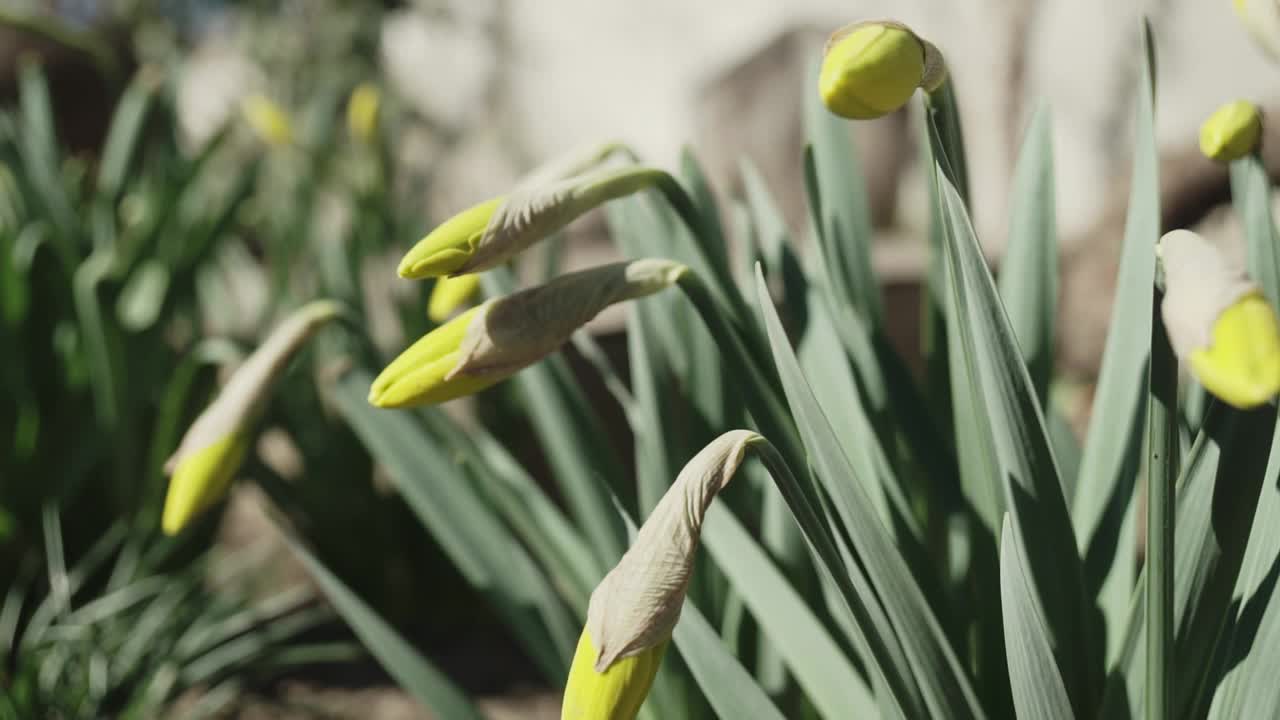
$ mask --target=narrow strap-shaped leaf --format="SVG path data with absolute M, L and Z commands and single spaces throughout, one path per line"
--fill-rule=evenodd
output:
M 810 607 L 746 530 L 726 507 L 718 507 L 708 513 L 703 530 L 703 543 L 743 599 L 748 609 L 821 715 L 825 717 L 873 717 L 877 712 L 876 700 L 870 689 Z
M 1224 637 L 1225 656 L 1240 661 L 1227 669 L 1213 700 L 1210 718 L 1274 717 L 1280 714 L 1280 684 L 1274 682 L 1275 668 L 1280 665 L 1280 594 L 1275 591 L 1280 571 L 1280 466 L 1280 426 L 1273 434 L 1261 497 L 1254 518 L 1235 594 L 1238 611 L 1229 621 Z M 1280 300 L 1280 246 L 1271 212 L 1271 181 L 1257 155 L 1250 155 L 1233 162 L 1230 168 L 1233 202 L 1244 224 L 1249 272 L 1274 307 Z
M 785 720 L 783 716 L 773 704 L 769 697 L 724 645 L 719 636 L 696 606 L 686 600 L 679 622 L 673 633 L 673 638 L 682 658 L 717 715 L 723 718 L 741 718 L 745 720 Z
M 409 413 L 383 410 L 370 406 L 365 396 L 373 377 L 358 370 L 337 381 L 332 393 L 339 409 L 371 454 L 386 466 L 401 495 L 467 581 L 490 600 L 499 614 L 508 622 L 523 647 L 549 677 L 559 679 L 567 669 L 578 629 L 522 546 L 516 542 L 445 452 Z
M 817 182 L 806 189 L 821 195 L 809 199 L 816 216 L 815 228 L 836 296 L 862 313 L 868 324 L 877 328 L 883 321 L 883 310 L 879 284 L 871 264 L 872 226 L 867 194 L 855 148 L 850 137 L 850 126 L 848 122 L 830 112 L 823 103 L 818 90 L 819 64 L 815 61 L 811 66 L 806 85 L 805 120 L 807 137 L 812 147 Z
M 1041 405 L 1046 405 L 1049 381 L 1052 374 L 1054 346 L 1054 323 L 1057 307 L 1058 283 L 1058 252 L 1050 113 L 1044 105 L 1036 110 L 1023 142 L 1014 176 L 1008 242 L 999 275 L 999 289 Z
M 1151 331 L 1150 290 L 1154 283 L 1155 263 L 1154 246 L 1160 235 L 1158 164 L 1153 123 L 1154 68 L 1149 29 L 1143 25 L 1144 51 L 1136 101 L 1136 127 L 1129 204 L 1107 340 L 1094 394 L 1095 401 L 1071 506 L 1078 544 L 1085 561 L 1086 581 L 1092 593 L 1103 595 L 1101 604 L 1108 631 L 1108 655 L 1115 650 L 1133 580 L 1133 548 L 1119 545 L 1124 519 L 1130 512 L 1141 451 L 1146 406 L 1145 383 Z
M 1000 545 L 1000 582 L 1005 644 L 1013 696 L 1018 718 L 1025 720 L 1071 720 L 1075 715 L 1050 643 L 1050 637 L 1033 583 L 1026 553 L 1013 529 L 1010 517 L 1006 514 L 1003 521 Z
M 347 621 L 355 633 L 391 676 L 410 694 L 439 717 L 463 720 L 482 720 L 483 715 L 450 680 L 421 655 L 401 636 L 297 540 L 286 529 L 282 534 L 336 609 Z
M 990 493 L 999 497 L 1030 560 L 1033 584 L 1044 612 L 1055 655 L 1077 712 L 1085 716 L 1094 706 L 1101 680 L 1091 654 L 1088 605 L 1072 526 L 1037 396 L 959 193 L 938 169 L 938 180 L 942 194 L 946 232 L 944 246 L 949 276 L 956 343 L 952 345 L 953 358 L 965 371 L 963 376 L 952 378 L 954 388 L 966 383 L 974 404 L 968 423 L 975 429 L 974 437 L 999 489 Z
M 884 613 L 889 617 L 908 666 L 881 666 L 888 680 L 908 686 L 916 683 L 924 711 L 931 717 L 981 717 L 983 713 L 974 694 L 930 607 L 888 532 L 873 510 L 873 505 L 820 406 L 800 367 L 771 302 L 761 273 L 757 269 L 757 297 L 782 382 L 812 465 L 826 490 L 858 557 L 877 596 L 884 599 Z M 874 627 L 864 629 L 869 635 L 884 632 Z M 868 658 L 868 662 L 886 662 L 879 658 Z
M 1174 570 L 1174 656 L 1178 658 L 1172 688 L 1172 718 L 1204 712 L 1215 652 L 1232 612 L 1229 611 L 1268 462 L 1255 450 L 1269 441 L 1276 426 L 1276 411 L 1269 406 L 1244 412 L 1216 402 L 1208 409 L 1203 428 L 1187 456 L 1178 482 Z M 1145 603 L 1139 596 L 1132 606 L 1116 664 L 1110 671 L 1102 718 L 1138 718 L 1144 714 L 1146 690 L 1145 675 L 1146 640 Z M 1144 581 L 1137 588 L 1141 597 Z

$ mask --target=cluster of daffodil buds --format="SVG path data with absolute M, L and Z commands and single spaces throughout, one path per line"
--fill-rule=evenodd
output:
M 730 482 L 750 446 L 764 440 L 760 435 L 743 429 L 722 434 L 689 461 L 639 530 L 633 544 L 592 593 L 588 607 L 587 620 L 576 649 L 566 685 L 561 720 L 629 720 L 635 717 L 648 694 L 682 608 L 693 568 L 703 519 L 713 499 Z
M 386 408 L 417 406 L 442 402 L 482 391 L 557 350 L 574 332 L 609 305 L 651 294 L 674 284 L 688 268 L 671 260 L 643 259 L 602 266 L 560 276 L 546 284 L 490 300 L 459 315 L 420 338 L 380 373 L 370 388 L 369 403 Z
M 1157 247 L 1165 278 L 1165 293 L 1161 311 L 1173 350 L 1207 391 L 1234 407 L 1248 409 L 1264 404 L 1280 393 L 1280 328 L 1275 311 L 1256 285 L 1240 271 L 1230 266 L 1219 250 L 1202 237 L 1187 230 L 1175 230 L 1163 236 Z
M 359 85 L 354 89 L 349 99 L 347 107 L 347 118 L 348 130 L 351 137 L 360 142 L 367 143 L 371 142 L 376 136 L 381 99 L 381 94 L 376 86 L 366 82 Z
M 1235 10 L 1256 43 L 1274 59 L 1280 60 L 1280 3 L 1276 0 L 1232 0 Z
M 252 424 L 267 402 L 272 387 L 291 359 L 321 327 L 341 314 L 341 306 L 331 301 L 315 301 L 296 310 L 271 332 L 264 342 L 237 368 L 217 397 L 196 419 L 164 467 L 170 478 L 162 516 L 162 530 L 169 535 L 177 534 L 197 516 L 220 500 L 225 494 L 246 453 L 251 438 Z
M 667 176 L 664 172 L 643 166 L 629 165 L 619 168 L 605 163 L 621 146 L 609 144 L 568 158 L 535 172 L 520 182 L 508 195 L 488 200 L 463 211 L 436 228 L 414 246 L 403 258 L 397 270 L 401 277 L 415 279 L 479 272 L 495 267 L 567 225 L 582 214 L 610 200 L 637 192 L 652 186 Z
M 905 25 L 892 21 L 857 22 L 841 28 L 831 35 L 825 47 L 819 78 L 819 92 L 827 108 L 837 115 L 852 119 L 868 119 L 880 117 L 901 108 L 919 87 L 934 93 L 946 80 L 946 69 L 941 54 L 934 45 L 921 38 Z
M 1218 162 L 1229 163 L 1253 153 L 1259 147 L 1262 136 L 1262 115 L 1260 109 L 1253 103 L 1241 100 L 1225 104 L 1215 111 L 1201 126 L 1199 141 L 1201 151 L 1205 156 Z
M 246 122 L 262 142 L 275 147 L 283 147 L 291 144 L 294 136 L 292 123 L 287 112 L 276 103 L 264 95 L 253 93 L 244 97 L 241 102 L 241 112 Z

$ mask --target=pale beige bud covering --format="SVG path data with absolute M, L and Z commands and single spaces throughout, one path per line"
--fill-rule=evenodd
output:
M 470 322 L 459 350 L 460 361 L 445 378 L 514 372 L 552 353 L 578 329 L 609 305 L 651 294 L 671 286 L 687 268 L 677 262 L 661 259 L 642 259 L 597 267 L 561 276 L 543 285 L 491 300 L 482 305 Z
M 592 191 L 619 172 L 618 168 L 605 165 L 609 158 L 623 147 L 618 143 L 606 143 L 571 153 L 537 169 L 525 176 L 502 201 L 489 220 L 470 257 L 454 274 L 463 274 L 488 269 L 562 227 L 595 204 Z M 616 194 L 626 194 L 620 188 Z
M 340 314 L 341 306 L 331 301 L 316 301 L 298 309 L 273 330 L 266 339 L 236 370 L 216 398 L 194 422 L 183 437 L 177 449 L 165 464 L 165 472 L 170 474 L 182 459 L 241 429 L 246 425 L 268 397 L 271 386 L 300 347 L 323 325 Z
M 1160 240 L 1157 249 L 1164 272 L 1166 291 L 1161 310 L 1171 345 L 1179 357 L 1188 358 L 1194 350 L 1212 345 L 1212 332 L 1215 322 L 1223 311 L 1244 296 L 1259 290 L 1244 274 L 1242 268 L 1231 266 L 1219 250 L 1198 234 L 1185 230 L 1175 230 L 1165 234 Z
M 633 544 L 593 592 L 589 604 L 586 628 L 598 651 L 595 666 L 596 672 L 604 672 L 617 660 L 637 654 L 668 639 L 677 622 L 690 578 L 703 520 L 710 503 L 731 479 L 743 460 L 747 447 L 763 439 L 752 431 L 736 430 L 721 435 L 689 461 L 640 529 Z

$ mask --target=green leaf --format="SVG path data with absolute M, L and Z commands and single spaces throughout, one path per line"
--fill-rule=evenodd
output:
M 962 468 L 969 473 L 988 472 L 994 486 L 987 491 L 999 501 L 996 507 L 1010 514 L 1016 534 L 1028 557 L 1034 587 L 1045 615 L 1056 657 L 1078 714 L 1085 715 L 1093 707 L 1100 681 L 1090 651 L 1089 610 L 1075 538 L 1039 402 L 960 195 L 938 169 L 938 180 L 942 193 L 946 234 L 944 246 L 949 275 L 956 342 L 951 356 L 964 373 L 951 379 L 953 387 L 969 386 L 974 404 L 969 423 L 979 450 L 979 465 Z
M 1108 633 L 1108 658 L 1114 655 L 1133 583 L 1134 549 L 1120 541 L 1129 514 L 1141 455 L 1146 409 L 1146 377 L 1151 331 L 1150 292 L 1154 282 L 1155 264 L 1154 246 L 1160 235 L 1158 163 L 1153 123 L 1154 67 L 1150 51 L 1149 35 L 1144 30 L 1144 62 L 1137 95 L 1133 171 L 1125 230 L 1107 339 L 1094 396 L 1095 400 L 1071 506 L 1079 547 L 1084 558 L 1086 583 L 1092 592 L 1099 595 Z
M 858 560 L 866 569 L 866 576 L 876 595 L 859 597 L 862 603 L 875 603 L 877 597 L 887 599 L 880 609 L 891 622 L 889 627 L 855 611 L 859 628 L 866 636 L 873 654 L 863 658 L 883 671 L 895 697 L 908 716 L 957 717 L 983 717 L 982 710 L 938 622 L 889 533 L 875 513 L 874 507 L 800 367 L 770 300 L 762 274 L 757 269 L 757 297 L 782 382 L 811 462 L 829 495 L 842 530 L 851 540 Z
M 1012 525 L 1010 517 L 1007 513 L 1003 519 L 1000 546 L 1000 586 L 1008 669 L 1018 718 L 1030 720 L 1071 720 L 1075 715 L 1053 652 L 1050 634 L 1033 583 L 1027 555 Z
M 1267 463 L 1262 453 L 1254 452 L 1271 438 L 1276 426 L 1276 409 L 1269 407 L 1244 412 L 1215 401 L 1207 413 L 1202 430 L 1187 457 L 1178 481 L 1174 571 L 1174 656 L 1176 661 L 1171 712 L 1173 717 L 1199 716 L 1207 710 L 1216 647 L 1227 632 L 1227 621 L 1238 614 L 1232 610 L 1232 599 L 1244 558 L 1251 522 L 1257 507 Z M 1139 582 L 1116 665 L 1110 672 L 1102 718 L 1137 718 L 1143 715 L 1146 690 L 1144 674 L 1146 653 L 1145 634 L 1145 582 Z
M 727 508 L 716 506 L 706 517 L 702 533 L 702 542 L 744 601 L 745 605 L 821 715 L 825 717 L 874 717 L 878 712 L 873 693 L 806 602 L 731 512 Z M 723 718 L 737 715 L 720 713 Z
M 784 716 L 779 712 L 767 695 L 724 645 L 718 635 L 695 605 L 686 601 L 679 621 L 673 633 L 673 638 L 688 669 L 718 716 L 724 718 L 741 718 L 745 720 L 783 720 Z
M 296 555 L 300 558 L 310 574 L 338 611 L 347 621 L 356 635 L 400 686 L 438 717 L 462 720 L 483 720 L 483 715 L 452 682 L 420 654 L 335 575 L 331 572 L 287 530 L 282 528 L 282 533 Z
M 1280 666 L 1280 594 L 1275 591 L 1280 564 L 1280 454 L 1280 430 L 1279 426 L 1272 438 L 1263 489 L 1253 521 L 1233 601 L 1238 609 L 1229 619 L 1223 641 L 1226 657 L 1239 662 L 1225 670 L 1225 676 L 1216 691 L 1210 715 L 1214 720 L 1243 717 L 1274 717 L 1280 714 L 1280 685 L 1274 682 L 1275 667 Z M 1249 273 L 1275 307 L 1280 299 L 1280 249 L 1271 212 L 1271 184 L 1266 169 L 1255 154 L 1231 163 L 1232 197 L 1245 229 Z
M 1052 375 L 1054 346 L 1054 321 L 1056 313 L 1058 289 L 1058 252 L 1050 113 L 1042 105 L 1034 115 L 1023 142 L 1014 176 L 1008 243 L 1000 268 L 999 289 L 1038 397 L 1043 405 L 1047 400 L 1048 385 Z
M 805 118 L 806 134 L 812 149 L 816 182 L 807 188 L 811 192 L 810 203 L 819 244 L 836 297 L 842 302 L 857 309 L 871 328 L 879 327 L 883 321 L 881 291 L 871 263 L 872 226 L 867 194 L 856 151 L 850 136 L 850 123 L 827 110 L 817 90 L 819 65 L 816 61 L 811 65 L 806 86 Z
M 337 381 L 332 394 L 342 414 L 373 456 L 385 466 L 398 491 L 470 585 L 486 596 L 509 625 L 528 653 L 548 677 L 559 680 L 567 670 L 578 629 L 524 548 L 516 542 L 457 467 L 452 457 L 408 413 L 382 410 L 369 405 L 366 398 L 372 378 L 364 371 L 354 371 Z

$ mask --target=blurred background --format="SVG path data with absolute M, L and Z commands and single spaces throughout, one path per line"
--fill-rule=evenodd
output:
M 1079 423 L 1087 417 L 1089 381 L 1101 354 L 1125 208 L 1140 17 L 1152 18 L 1159 52 L 1157 117 L 1166 226 L 1201 226 L 1230 247 L 1236 233 L 1221 207 L 1230 199 L 1226 172 L 1195 151 L 1197 124 L 1222 102 L 1245 97 L 1271 109 L 1280 99 L 1276 70 L 1249 39 L 1225 0 L 654 0 L 632 4 L 582 0 L 254 1 L 206 0 L 0 0 L 0 287 L 4 392 L 0 400 L 0 638 L 0 689 L 59 687 L 47 653 L 69 668 L 105 652 L 127 652 L 141 621 L 192 663 L 155 695 L 178 698 L 177 717 L 200 705 L 240 717 L 420 717 L 374 664 L 349 651 L 346 632 L 310 594 L 284 595 L 307 582 L 277 538 L 258 485 L 239 485 L 227 512 L 207 520 L 200 538 L 156 545 L 153 532 L 164 485 L 161 463 L 217 383 L 216 366 L 251 346 L 285 307 L 322 292 L 357 305 L 377 348 L 352 351 L 393 353 L 427 329 L 424 288 L 394 275 L 399 256 L 438 221 L 505 190 L 531 166 L 584 144 L 622 139 L 652 163 L 674 170 L 688 145 L 719 192 L 731 240 L 742 158 L 759 166 L 796 238 L 808 237 L 801 162 L 803 85 L 829 31 L 848 22 L 889 16 L 907 23 L 945 52 L 961 100 L 979 236 L 998 266 L 1009 210 L 1007 198 L 1023 127 L 1039 104 L 1051 105 L 1063 263 L 1059 365 L 1080 387 Z M 558 698 L 392 493 L 372 460 L 312 382 L 333 368 L 317 361 L 272 410 L 249 472 L 278 480 L 282 494 L 300 482 L 333 490 L 297 497 L 291 518 L 351 585 L 421 645 L 496 717 L 556 716 Z M 928 218 L 912 110 L 850 127 L 865 167 L 877 235 L 874 260 L 886 287 L 893 339 L 914 357 Z M 111 595 L 129 589 L 148 603 L 126 603 L 100 618 L 78 652 L 32 640 L 46 654 L 17 652 L 38 600 L 55 609 L 81 591 Z M 543 253 L 572 269 L 616 254 L 598 212 L 576 223 Z M 243 629 L 284 614 L 298 621 L 289 633 L 257 636 L 242 652 L 209 659 L 182 626 Z M 361 84 L 377 91 L 378 109 L 373 129 L 348 127 L 348 97 Z M 607 352 L 625 348 L 619 315 L 605 315 L 593 327 Z M 183 593 L 157 605 L 161 590 L 137 586 L 158 573 L 181 574 Z M 149 693 L 113 679 L 102 703 Z M 500 436 L 518 439 L 526 427 L 502 422 L 501 403 L 490 424 Z M 139 651 L 138 675 L 153 679 L 166 665 Z M 532 450 L 521 458 L 542 481 L 544 461 Z M 69 558 L 95 561 L 48 575 L 45 570 Z M 1266 158 L 1273 178 L 1280 176 L 1280 155 Z M 246 112 L 263 99 L 271 112 Z

